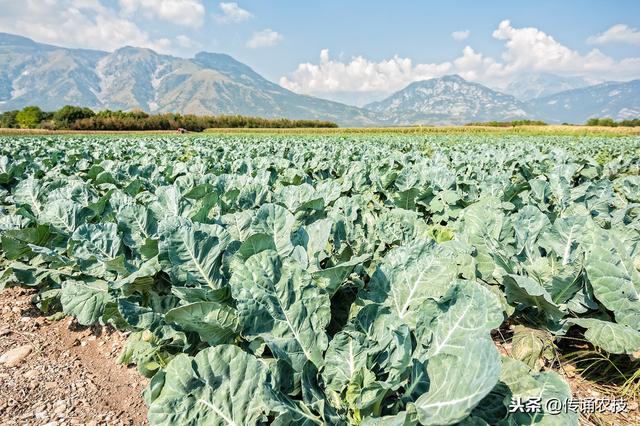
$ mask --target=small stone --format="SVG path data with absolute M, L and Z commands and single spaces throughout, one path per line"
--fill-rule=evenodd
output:
M 97 426 L 97 421 L 93 420 L 92 420 L 88 422 L 87 421 L 86 426 Z
M 36 370 L 33 369 L 28 371 L 23 375 L 24 378 L 31 379 L 37 377 L 39 374 L 40 373 Z
M 65 412 L 67 408 L 66 404 L 64 403 L 63 403 L 59 405 L 54 409 L 54 413 L 57 414 L 61 414 Z
M 5 336 L 11 334 L 11 330 L 6 328 L 0 330 L 0 336 Z
M 8 367 L 14 367 L 18 365 L 30 354 L 33 349 L 33 345 L 24 345 L 13 349 L 0 356 L 0 364 L 4 364 Z
M 56 421 L 52 421 L 52 422 L 47 423 L 43 426 L 58 426 L 58 422 Z

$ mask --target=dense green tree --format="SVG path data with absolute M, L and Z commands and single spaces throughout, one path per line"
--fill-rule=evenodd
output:
M 338 126 L 334 123 L 325 121 L 310 120 L 266 119 L 257 117 L 235 116 L 207 116 L 183 115 L 170 113 L 153 115 L 140 111 L 133 111 L 129 112 L 104 110 L 99 112 L 93 117 L 78 120 L 70 124 L 70 128 L 76 130 L 134 130 L 138 131 L 153 130 L 176 130 L 180 128 L 195 132 L 199 132 L 209 128 L 334 128 Z
M 43 112 L 39 107 L 35 106 L 29 106 L 24 108 L 24 109 L 17 113 L 16 118 L 20 128 L 27 129 L 31 129 L 39 127 L 44 118 L 45 114 Z
M 636 118 L 637 119 L 628 119 L 617 122 L 610 118 L 590 118 L 586 124 L 590 126 L 595 126 L 616 127 L 620 126 L 627 127 L 636 127 L 640 126 L 640 119 Z
M 18 123 L 16 117 L 19 112 L 17 109 L 12 111 L 8 111 L 0 114 L 0 128 L 18 128 Z
M 173 113 L 158 114 L 152 115 L 141 110 L 125 111 L 118 111 L 104 110 L 96 113 L 88 108 L 67 105 L 55 112 L 45 112 L 34 106 L 25 107 L 22 111 L 14 111 L 0 114 L 0 127 L 7 127 L 84 130 L 127 131 L 172 130 L 184 129 L 194 132 L 199 132 L 209 128 L 333 128 L 338 127 L 335 123 L 317 120 L 270 119 L 237 115 L 231 116 L 199 116 L 190 114 L 184 115 Z
M 53 114 L 53 118 L 54 124 L 56 128 L 69 128 L 69 126 L 79 120 L 89 118 L 95 116 L 95 112 L 88 108 L 84 108 L 75 106 L 67 105 L 57 111 Z

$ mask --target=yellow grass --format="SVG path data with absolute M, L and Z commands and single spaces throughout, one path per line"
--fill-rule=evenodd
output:
M 314 135 L 343 135 L 374 134 L 419 135 L 448 134 L 490 134 L 523 135 L 610 136 L 640 136 L 640 127 L 617 127 L 583 126 L 551 125 L 547 126 L 527 126 L 505 127 L 477 126 L 436 126 L 402 127 L 341 128 L 305 128 L 283 129 L 220 128 L 208 129 L 201 133 L 188 133 L 185 135 L 218 134 L 253 134 Z M 185 136 L 173 131 L 87 131 L 28 129 L 0 129 L 0 136 L 41 135 L 102 135 L 125 136 L 129 135 L 140 136 L 150 135 L 175 136 Z
M 616 127 L 549 125 L 547 126 L 527 126 L 505 127 L 479 126 L 430 126 L 412 127 L 346 128 L 314 129 L 303 128 L 299 129 L 246 129 L 242 128 L 224 129 L 208 129 L 204 132 L 211 134 L 309 134 L 332 135 L 365 134 L 391 134 L 414 135 L 447 134 L 458 134 L 462 133 L 479 134 L 504 134 L 527 135 L 567 135 L 571 136 L 594 135 L 625 136 L 640 136 L 640 127 Z

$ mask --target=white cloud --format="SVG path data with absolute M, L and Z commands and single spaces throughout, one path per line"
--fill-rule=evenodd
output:
M 251 38 L 247 41 L 246 46 L 250 48 L 258 48 L 274 46 L 283 40 L 284 38 L 281 34 L 277 32 L 270 29 L 266 29 L 258 32 L 255 32 Z
M 11 0 L 0 0 L 0 31 L 22 35 L 42 42 L 70 47 L 92 48 L 104 50 L 114 50 L 126 45 L 150 48 L 168 54 L 171 50 L 171 42 L 165 38 L 155 39 L 130 20 L 122 17 L 114 10 L 103 5 L 100 0 L 26 0 L 19 2 Z
M 462 41 L 468 38 L 470 34 L 470 30 L 462 30 L 458 31 L 451 32 L 451 36 L 454 40 L 458 41 Z
M 426 79 L 449 72 L 453 64 L 448 63 L 438 64 L 413 65 L 411 59 L 397 56 L 380 62 L 373 62 L 361 56 L 353 58 L 347 63 L 330 59 L 329 50 L 325 49 L 321 51 L 319 64 L 303 63 L 291 74 L 280 79 L 280 85 L 297 92 L 318 94 L 336 92 L 362 92 L 377 91 L 388 92 L 398 90 L 406 86 L 409 82 L 421 79 Z
M 503 63 L 496 65 L 486 77 L 491 77 L 493 73 L 497 77 L 513 75 L 518 72 L 529 70 L 550 72 L 568 75 L 578 75 L 609 79 L 621 79 L 637 77 L 640 75 L 640 57 L 628 58 L 618 61 L 606 55 L 596 48 L 584 55 L 561 44 L 551 36 L 536 28 L 513 28 L 509 21 L 505 20 L 501 22 L 497 30 L 492 33 L 497 40 L 505 40 L 506 49 L 502 56 Z
M 177 36 L 176 39 L 177 44 L 181 47 L 187 49 L 201 48 L 201 44 L 193 40 L 189 37 L 183 34 Z
M 622 43 L 636 45 L 640 45 L 640 31 L 623 24 L 618 24 L 613 26 L 604 32 L 588 38 L 588 42 L 592 44 Z
M 123 14 L 128 17 L 140 15 L 148 19 L 161 19 L 179 25 L 200 27 L 203 23 L 205 12 L 205 8 L 201 0 L 118 0 Z
M 253 17 L 253 15 L 248 11 L 239 7 L 238 3 L 234 2 L 220 2 L 219 7 L 223 14 L 217 16 L 220 21 L 225 22 L 235 23 L 245 21 Z
M 375 62 L 361 56 L 345 61 L 331 59 L 328 50 L 321 51 L 319 64 L 301 63 L 294 71 L 280 79 L 280 85 L 296 92 L 324 96 L 329 94 L 355 92 L 383 92 L 390 93 L 401 89 L 412 82 L 455 73 L 466 79 L 497 87 L 503 87 L 519 73 L 533 71 L 548 72 L 563 75 L 577 75 L 595 79 L 627 79 L 640 77 L 640 57 L 632 57 L 618 61 L 595 49 L 583 55 L 556 41 L 553 37 L 536 28 L 515 28 L 506 20 L 501 22 L 492 35 L 496 39 L 504 42 L 504 51 L 499 59 L 492 58 L 467 46 L 462 50 L 462 54 L 452 60 L 439 63 L 414 64 L 411 59 L 395 56 L 391 59 Z

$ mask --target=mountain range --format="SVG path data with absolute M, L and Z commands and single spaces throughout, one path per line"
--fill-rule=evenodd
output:
M 432 123 L 445 124 L 463 124 L 470 121 L 479 121 L 524 119 L 529 115 L 526 105 L 513 97 L 493 90 L 483 85 L 467 81 L 457 75 L 452 75 L 433 79 L 415 82 L 384 100 L 366 105 L 365 108 L 376 113 L 384 122 L 395 125 L 402 125 L 407 123 L 426 124 Z
M 37 105 L 46 110 L 54 110 L 68 104 L 86 106 L 95 110 L 108 109 L 128 110 L 138 108 L 153 113 L 172 112 L 199 114 L 236 114 L 258 116 L 269 118 L 284 117 L 296 119 L 311 119 L 320 118 L 346 125 L 362 126 L 375 124 L 376 120 L 368 111 L 351 106 L 295 93 L 265 79 L 250 68 L 227 55 L 201 52 L 190 60 L 159 54 L 149 49 L 124 47 L 112 52 L 62 48 L 38 43 L 23 37 L 0 33 L 0 110 L 18 109 L 28 105 Z
M 512 95 L 518 99 L 524 101 L 550 96 L 564 91 L 583 88 L 602 81 L 595 82 L 581 77 L 571 76 L 561 76 L 549 73 L 541 72 L 526 72 L 516 76 L 503 90 L 504 92 Z
M 524 74 L 500 91 L 452 75 L 416 82 L 382 100 L 359 107 L 295 93 L 267 80 L 246 65 L 225 54 L 201 52 L 189 59 L 159 54 L 149 49 L 124 47 L 113 52 L 65 48 L 38 43 L 25 37 L 0 33 L 0 111 L 19 109 L 29 105 L 37 105 L 46 110 L 54 110 L 68 104 L 86 106 L 95 110 L 108 109 L 140 109 L 153 113 L 172 112 L 202 114 L 237 114 L 276 118 L 332 120 L 342 126 L 404 125 L 419 124 L 462 124 L 475 121 L 526 119 L 542 119 L 551 123 L 560 122 L 583 123 L 591 117 L 632 118 L 640 117 L 640 79 L 629 82 L 607 82 L 595 85 L 579 77 L 562 77 L 549 74 Z

